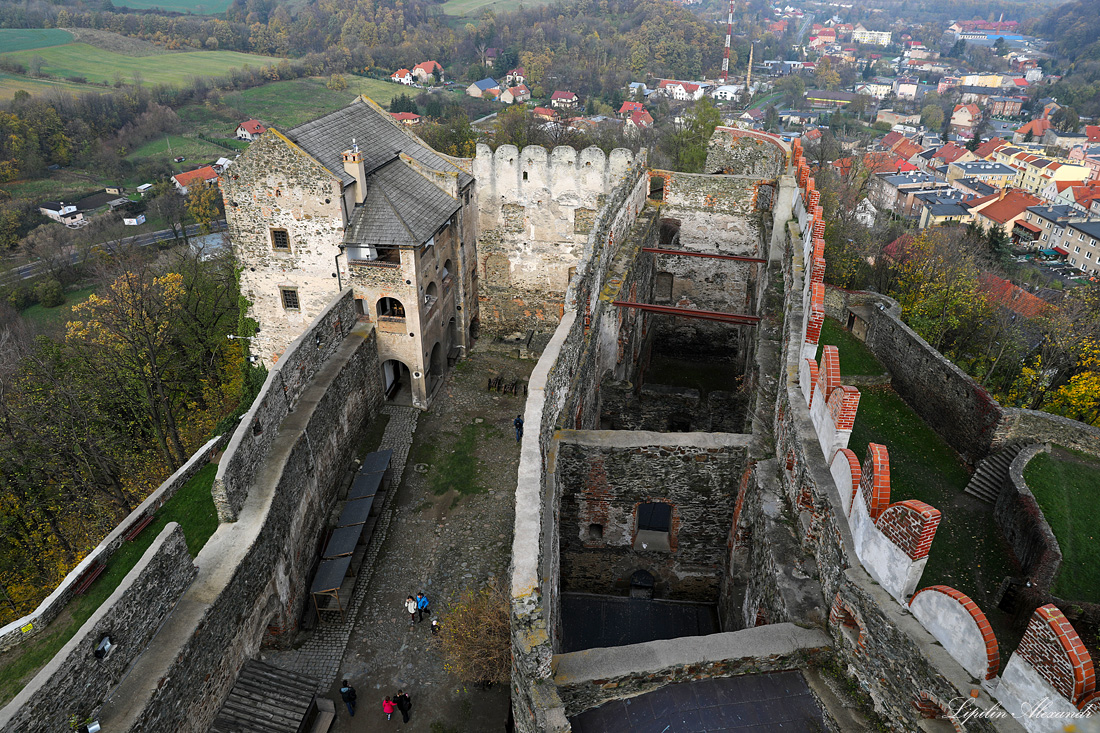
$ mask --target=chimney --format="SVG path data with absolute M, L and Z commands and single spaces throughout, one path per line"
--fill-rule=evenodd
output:
M 342 159 L 345 172 L 355 180 L 356 191 L 355 194 L 355 204 L 362 204 L 366 197 L 365 164 L 361 152 L 353 137 L 352 144 L 352 149 L 342 152 Z
M 1008 188 L 1006 187 L 1002 187 L 999 195 L 998 200 L 1003 200 L 1008 190 Z

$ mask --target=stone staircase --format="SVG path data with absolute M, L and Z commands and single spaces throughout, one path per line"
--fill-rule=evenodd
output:
M 1003 484 L 1006 479 L 1010 464 L 1023 448 L 1025 444 L 1010 444 L 981 460 L 963 492 L 990 504 L 995 504 Z

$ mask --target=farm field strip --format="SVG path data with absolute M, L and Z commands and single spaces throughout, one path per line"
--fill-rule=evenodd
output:
M 128 56 L 81 43 L 73 43 L 60 46 L 7 53 L 3 56 L 27 65 L 34 56 L 40 56 L 44 60 L 43 71 L 62 77 L 84 77 L 91 81 L 113 81 L 117 73 L 129 82 L 137 73 L 148 83 L 181 84 L 191 77 L 223 74 L 231 68 L 249 65 L 256 67 L 277 63 L 280 59 L 229 51 L 200 51 L 139 57 Z

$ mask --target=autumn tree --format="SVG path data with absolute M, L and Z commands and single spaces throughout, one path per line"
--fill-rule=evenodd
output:
M 441 640 L 445 669 L 463 682 L 478 684 L 503 683 L 509 681 L 511 666 L 510 605 L 508 595 L 502 587 L 494 581 L 479 590 L 466 590 L 442 620 Z
M 833 68 L 831 60 L 827 57 L 823 57 L 818 63 L 815 70 L 815 81 L 818 86 L 827 90 L 834 90 L 838 88 L 840 84 L 840 76 Z
M 202 234 L 209 234 L 213 229 L 213 223 L 223 215 L 221 191 L 216 184 L 201 182 L 189 185 L 186 200 L 186 210 L 199 226 Z

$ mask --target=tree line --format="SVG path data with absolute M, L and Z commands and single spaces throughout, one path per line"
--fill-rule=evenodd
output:
M 16 607 L 0 609 L 0 625 L 33 609 L 80 559 L 215 431 L 232 425 L 224 420 L 253 397 L 264 372 L 247 364 L 240 341 L 225 338 L 242 328 L 236 272 L 228 252 L 213 256 L 182 247 L 159 255 L 122 251 L 99 264 L 94 294 L 73 308 L 71 319 L 61 334 L 37 334 L 11 307 L 0 306 L 0 505 L 0 583 Z

